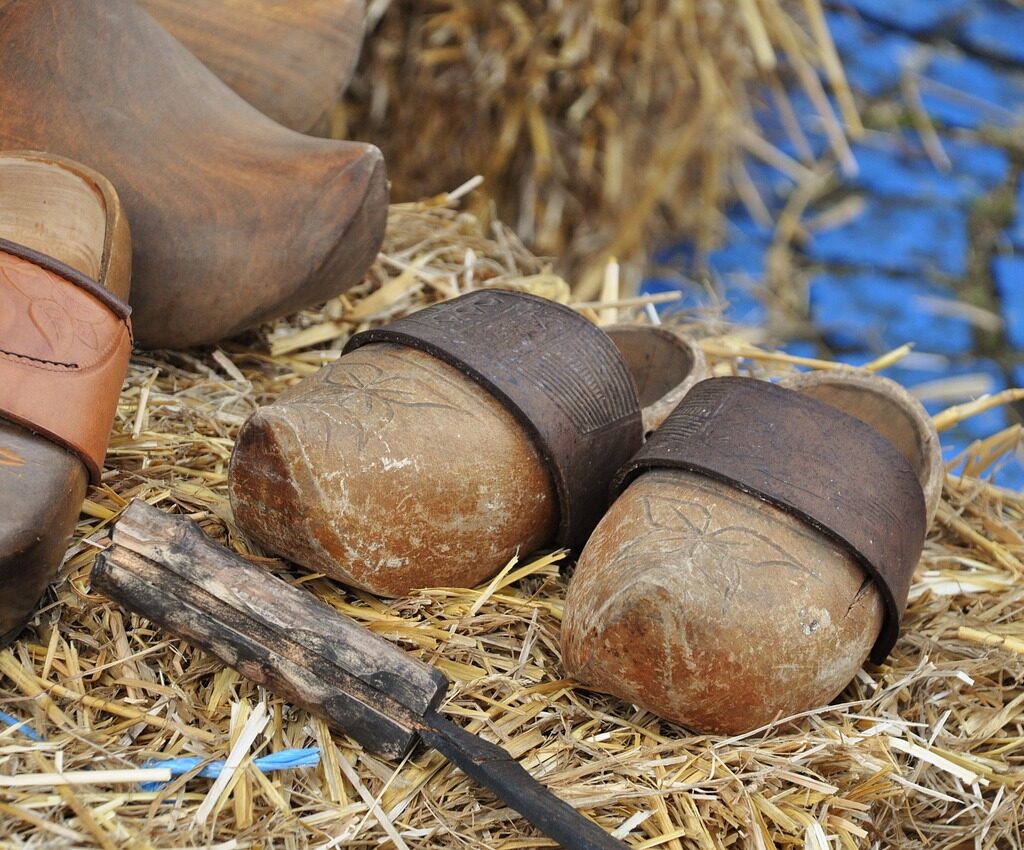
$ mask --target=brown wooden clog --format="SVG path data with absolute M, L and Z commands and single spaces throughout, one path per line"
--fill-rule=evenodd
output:
M 79 164 L 58 157 L 32 152 L 0 152 L 0 646 L 17 635 L 63 558 L 90 479 L 97 482 L 132 346 L 127 305 L 131 257 L 128 227 L 114 189 L 106 179 Z
M 607 484 L 618 465 L 641 444 L 641 414 L 630 372 L 607 335 L 570 309 L 530 295 L 482 290 L 424 310 L 385 328 L 355 336 L 343 357 L 255 413 L 241 429 L 231 462 L 230 493 L 238 526 L 269 550 L 349 584 L 391 597 L 425 586 L 471 586 L 491 576 L 513 556 L 551 545 L 581 546 L 607 505 Z M 688 354 L 675 359 L 687 369 L 674 382 L 686 381 L 698 356 L 679 337 L 654 333 L 651 345 L 666 359 L 665 349 Z M 638 344 L 637 370 L 656 360 Z
M 745 378 L 719 378 L 698 383 L 618 477 L 618 497 L 583 550 L 566 598 L 561 641 L 567 672 L 586 684 L 703 731 L 737 733 L 828 702 L 848 683 L 869 654 L 880 662 L 895 642 L 910 581 L 937 496 L 936 485 L 942 469 L 936 434 L 922 407 L 889 380 L 863 374 L 831 374 L 792 381 L 799 391 Z
M 364 0 L 140 0 L 142 6 L 236 93 L 276 122 L 302 133 L 327 134 L 329 110 L 335 105 L 352 75 L 362 43 L 365 13 Z
M 145 347 L 186 346 L 206 343 L 335 295 L 360 280 L 379 248 L 387 212 L 386 180 L 379 151 L 368 145 L 311 138 L 281 127 L 237 96 L 132 0 L 13 0 L 0 8 L 0 149 L 41 148 L 78 160 L 106 175 L 117 188 L 132 224 L 135 262 L 132 302 L 137 340 Z

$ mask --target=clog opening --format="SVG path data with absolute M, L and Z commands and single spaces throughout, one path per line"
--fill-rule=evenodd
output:
M 24 246 L 64 263 L 94 280 L 99 278 L 102 266 L 107 224 L 107 208 L 104 196 L 96 185 L 58 162 L 21 154 L 2 154 L 0 160 L 0 237 Z
M 685 338 L 663 327 L 621 324 L 603 328 L 615 344 L 633 379 L 642 411 L 645 440 L 664 421 L 694 383 L 706 376 L 706 362 L 700 348 Z
M 641 406 L 646 407 L 660 400 L 686 379 L 692 373 L 694 365 L 694 353 L 689 344 L 672 332 L 649 326 L 620 325 L 605 328 L 627 365 L 636 385 Z

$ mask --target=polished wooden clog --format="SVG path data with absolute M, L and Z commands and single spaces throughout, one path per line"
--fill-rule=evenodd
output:
M 353 73 L 362 42 L 365 10 L 361 0 L 141 0 L 141 5 L 235 92 L 275 121 L 298 132 L 327 135 L 329 110 L 335 105 Z

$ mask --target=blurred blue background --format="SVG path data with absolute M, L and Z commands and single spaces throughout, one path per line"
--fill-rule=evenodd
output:
M 748 329 L 752 339 L 802 356 L 829 358 L 860 365 L 904 343 L 914 342 L 913 352 L 884 373 L 914 390 L 931 412 L 1024 382 L 1024 188 L 1020 175 L 1024 152 L 1024 8 L 1004 0 L 848 0 L 829 4 L 828 22 L 866 129 L 847 152 L 831 144 L 819 111 L 799 84 L 787 91 L 798 133 L 783 125 L 777 101 L 766 102 L 762 123 L 765 137 L 791 160 L 789 173 L 751 158 L 746 167 L 761 201 L 729 209 L 722 246 L 703 255 L 688 243 L 669 246 L 654 257 L 658 270 L 643 282 L 644 293 L 682 290 L 684 298 L 662 309 L 724 309 L 725 320 Z M 783 285 L 767 273 L 776 221 L 799 189 L 800 177 L 820 156 L 837 162 L 836 176 L 800 216 L 807 232 L 798 234 Z M 946 458 L 954 458 L 971 443 L 1022 421 L 1018 409 L 1003 407 L 974 417 L 942 435 Z M 991 472 L 996 482 L 1015 489 L 1024 488 L 1024 467 L 1019 454 L 1009 456 Z

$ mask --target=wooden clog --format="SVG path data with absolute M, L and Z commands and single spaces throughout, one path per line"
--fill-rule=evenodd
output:
M 326 136 L 328 111 L 334 106 L 350 79 L 359 55 L 363 35 L 365 11 L 362 0 L 140 0 L 142 6 L 236 93 L 276 122 L 299 132 Z
M 581 546 L 606 507 L 609 476 L 642 439 L 640 408 L 629 372 L 608 336 L 569 308 L 530 295 L 482 290 L 424 310 L 385 328 L 354 337 L 343 357 L 252 415 L 240 432 L 230 467 L 230 494 L 238 526 L 267 549 L 349 584 L 389 597 L 427 586 L 472 586 L 491 576 L 514 556 L 547 546 Z M 689 350 L 687 344 L 675 337 L 653 334 L 655 349 Z M 653 360 L 635 344 L 637 369 Z
M 131 257 L 128 226 L 116 194 L 108 180 L 78 164 L 58 157 L 32 152 L 0 152 L 0 646 L 17 636 L 64 556 L 90 477 L 97 482 L 131 348 L 127 305 Z
M 135 261 L 132 300 L 137 341 L 145 347 L 187 346 L 207 343 L 335 295 L 359 281 L 380 247 L 387 210 L 386 180 L 379 150 L 367 145 L 312 138 L 284 129 L 237 96 L 132 0 L 13 0 L 0 8 L 0 149 L 37 147 L 73 158 L 105 174 L 117 188 L 132 223 Z
M 561 641 L 566 670 L 582 682 L 704 732 L 736 733 L 824 704 L 842 690 L 869 655 L 879 662 L 894 644 L 911 579 L 937 495 L 934 487 L 942 468 L 935 431 L 920 405 L 891 382 L 870 375 L 830 375 L 793 381 L 799 391 L 745 378 L 719 378 L 698 383 L 618 477 L 619 497 L 601 521 L 581 555 L 566 598 Z

